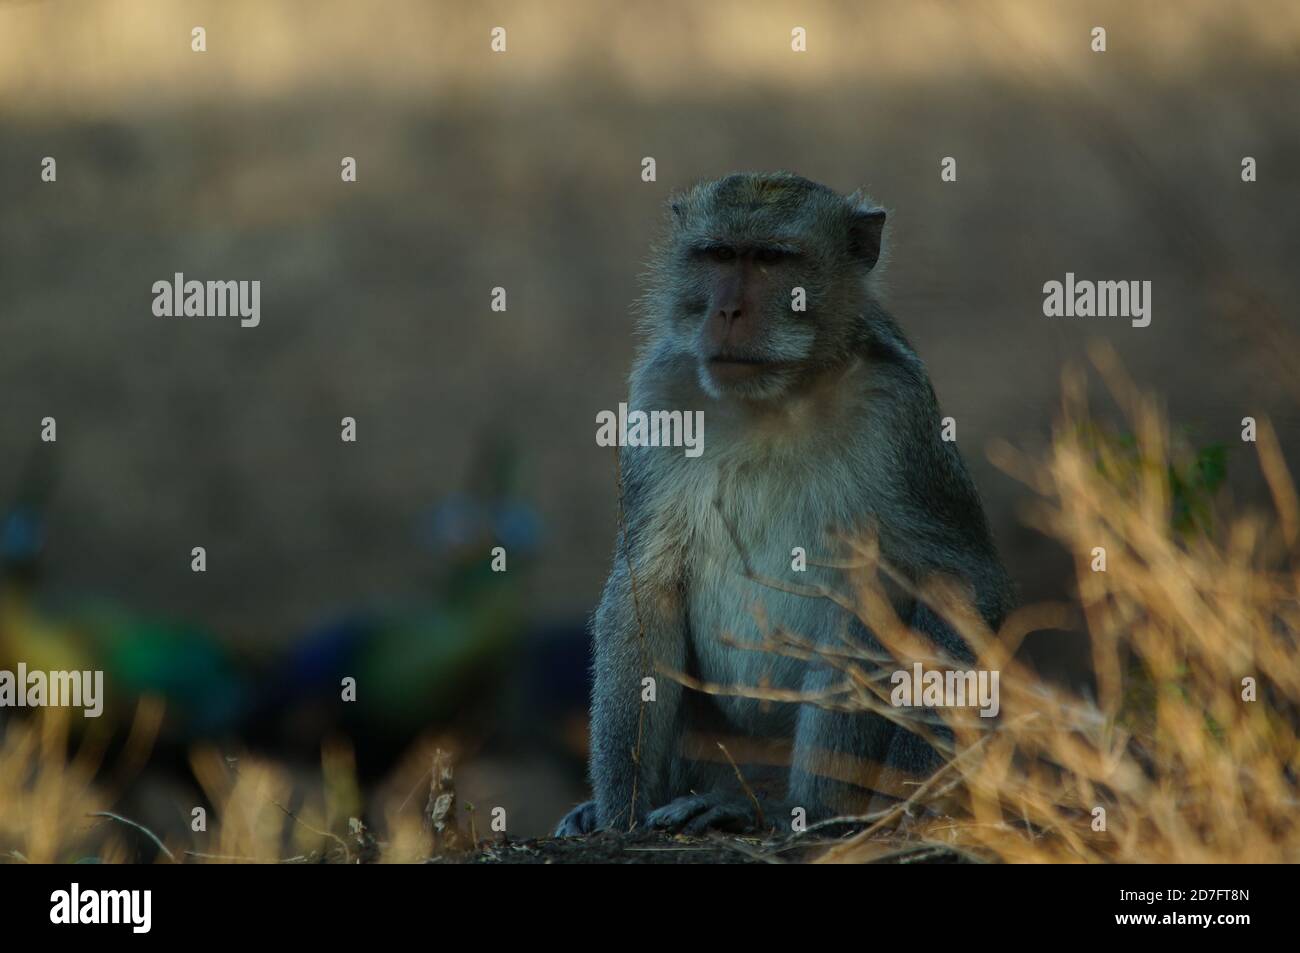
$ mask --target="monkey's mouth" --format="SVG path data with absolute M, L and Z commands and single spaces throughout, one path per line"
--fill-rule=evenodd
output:
M 765 360 L 753 357 L 725 354 L 711 356 L 707 362 L 708 370 L 715 380 L 721 383 L 743 382 L 773 372 L 787 366 L 786 362 Z

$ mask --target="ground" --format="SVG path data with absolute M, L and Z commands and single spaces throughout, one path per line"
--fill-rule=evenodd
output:
M 798 863 L 811 861 L 838 842 L 838 838 L 809 836 L 806 840 L 779 839 L 775 840 L 719 834 L 703 837 L 676 836 L 653 831 L 641 831 L 628 834 L 603 832 L 583 837 L 484 841 L 474 850 L 458 856 L 447 856 L 431 859 L 435 863 L 503 864 L 576 864 L 580 863 L 629 864 L 719 864 Z M 878 862 L 905 863 L 949 863 L 960 861 L 959 855 L 944 848 L 893 838 L 883 838 L 868 846 L 868 856 Z M 878 854 L 869 850 L 878 844 Z

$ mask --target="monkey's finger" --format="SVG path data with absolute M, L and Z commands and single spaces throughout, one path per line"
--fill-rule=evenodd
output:
M 726 804 L 715 807 L 697 817 L 686 826 L 685 833 L 693 835 L 701 835 L 712 829 L 735 831 L 742 831 L 753 826 L 754 822 L 752 806 L 747 804 Z
M 687 795 L 679 798 L 651 812 L 647 818 L 647 825 L 658 829 L 679 830 L 692 819 L 716 804 L 716 799 L 706 795 Z
M 557 826 L 554 836 L 559 837 L 579 836 L 592 832 L 598 825 L 597 811 L 595 801 L 587 801 L 571 810 L 560 822 Z

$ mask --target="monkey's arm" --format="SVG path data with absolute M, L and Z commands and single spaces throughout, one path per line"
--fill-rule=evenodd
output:
M 925 737 L 892 723 L 884 763 L 874 785 L 876 797 L 872 805 L 873 810 L 883 809 L 915 792 L 917 784 L 930 776 L 943 765 L 945 758 Z M 968 646 L 946 621 L 924 602 L 915 601 L 909 622 L 910 628 L 925 636 L 949 658 L 958 661 L 973 659 Z M 918 713 L 926 722 L 929 734 L 940 743 L 952 744 L 953 734 L 931 708 Z
M 955 443 L 942 440 L 942 414 L 925 370 L 891 322 L 888 326 L 898 337 L 891 347 L 878 347 L 874 353 L 894 355 L 873 369 L 884 398 L 877 403 L 883 443 L 878 450 L 897 463 L 896 471 L 901 477 L 883 511 L 879 512 L 882 551 L 886 560 L 917 584 L 936 573 L 951 576 L 972 587 L 976 607 L 990 628 L 998 628 L 1013 602 L 1012 588 L 999 559 L 979 495 Z M 970 649 L 951 627 L 930 610 L 914 607 L 914 611 L 900 615 L 944 650 L 959 659 L 971 660 Z
M 682 685 L 667 673 L 684 672 L 686 649 L 685 614 L 680 589 L 654 581 L 649 574 L 636 573 L 635 589 L 624 541 L 621 536 L 614 563 L 593 621 L 594 669 L 590 768 L 599 825 L 625 830 L 643 821 L 650 809 L 669 800 L 672 763 L 677 754 L 682 718 Z

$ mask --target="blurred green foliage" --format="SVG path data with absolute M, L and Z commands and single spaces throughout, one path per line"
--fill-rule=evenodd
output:
M 1163 467 L 1167 474 L 1173 528 L 1180 536 L 1213 535 L 1213 499 L 1227 477 L 1227 447 L 1222 443 L 1213 443 L 1198 447 L 1194 445 L 1190 431 L 1183 431 L 1171 436 L 1167 460 L 1144 460 L 1136 436 L 1130 433 L 1113 433 L 1096 424 L 1087 424 L 1080 428 L 1083 442 L 1092 450 L 1098 471 L 1120 488 L 1131 488 L 1147 468 Z
M 1135 434 L 1111 432 L 1096 424 L 1087 424 L 1080 433 L 1084 444 L 1092 449 L 1096 467 L 1109 481 L 1122 489 L 1134 489 L 1139 478 L 1152 468 L 1164 469 L 1168 483 L 1171 527 L 1183 539 L 1213 536 L 1214 498 L 1227 477 L 1227 447 L 1219 442 L 1196 447 L 1191 432 L 1184 430 L 1171 435 L 1166 459 L 1143 458 L 1142 449 Z M 1176 677 L 1157 684 L 1150 671 L 1136 659 L 1131 659 L 1126 669 L 1120 723 L 1141 735 L 1149 736 L 1155 732 L 1155 715 L 1158 699 L 1163 692 L 1187 700 L 1186 667 L 1180 666 Z M 1222 729 L 1207 713 L 1205 727 L 1210 736 L 1221 739 Z

